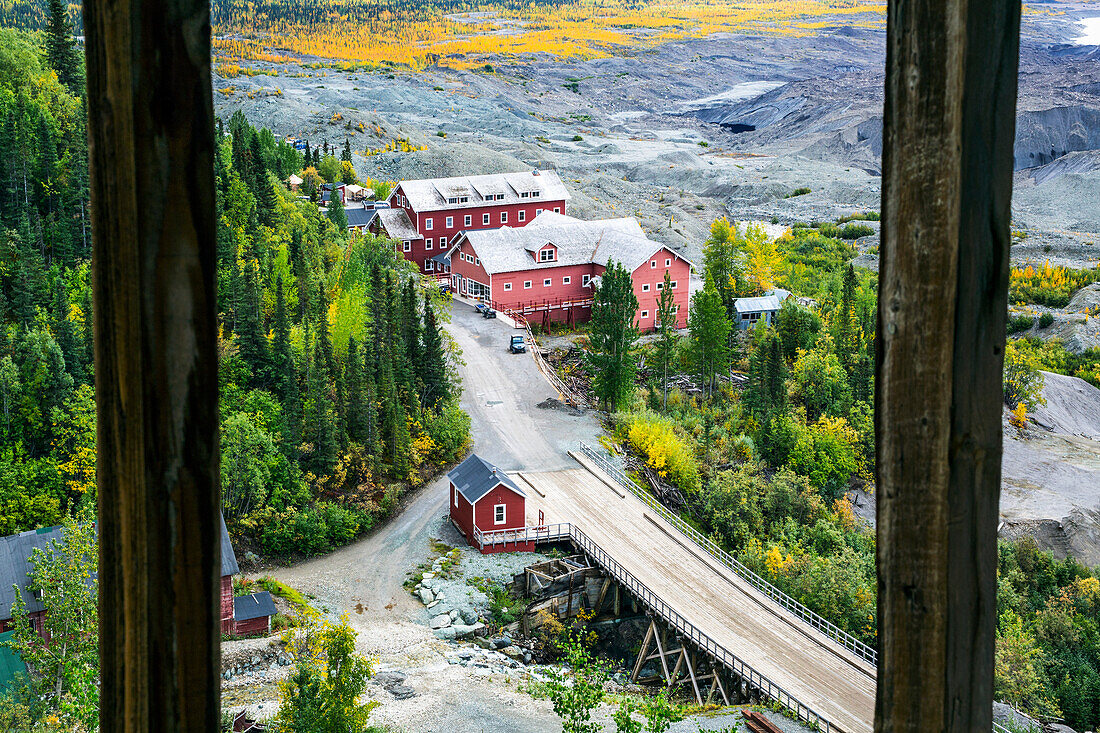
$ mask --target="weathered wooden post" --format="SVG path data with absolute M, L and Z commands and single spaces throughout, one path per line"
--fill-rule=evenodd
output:
M 1000 479 L 1002 387 L 1010 233 L 1009 228 L 1020 18 L 1019 0 L 889 0 L 888 17 L 877 376 L 876 393 L 879 654 L 876 731 L 985 731 L 991 728 L 993 645 L 995 623 L 996 529 Z
M 86 0 L 84 7 L 88 83 L 90 174 L 94 250 L 93 265 L 100 551 L 99 572 L 101 686 L 101 729 L 106 733 L 213 731 L 219 729 L 219 639 L 218 583 L 220 551 L 213 144 L 214 128 L 210 68 L 209 0 Z

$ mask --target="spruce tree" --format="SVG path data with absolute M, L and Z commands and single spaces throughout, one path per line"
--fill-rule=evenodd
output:
M 317 477 L 330 475 L 336 463 L 338 447 L 336 422 L 333 407 L 333 391 L 331 387 L 331 373 L 327 366 L 323 346 L 318 338 L 313 353 L 313 357 L 309 372 L 306 417 L 307 441 L 312 444 L 312 452 L 307 456 L 306 467 Z
M 661 371 L 662 389 L 661 410 L 667 409 L 667 401 L 669 370 L 674 357 L 678 339 L 676 331 L 678 317 L 674 300 L 675 296 L 671 287 L 670 273 L 666 269 L 661 291 L 656 300 L 656 323 L 658 335 L 658 339 L 655 344 L 656 354 L 656 362 Z
M 290 327 L 286 310 L 286 303 L 282 277 L 278 276 L 276 283 L 276 303 L 272 355 L 272 380 L 283 407 L 286 429 L 284 437 L 284 450 L 289 457 L 291 448 L 297 445 L 300 439 L 301 403 L 297 378 L 297 370 L 291 350 L 290 339 Z
M 427 294 L 424 297 L 423 345 L 421 356 L 420 382 L 422 386 L 422 404 L 431 407 L 448 398 L 450 386 L 447 379 L 445 357 L 441 333 Z
M 65 361 L 66 369 L 76 384 L 82 383 L 84 379 L 79 341 L 72 323 L 69 319 L 71 305 L 64 284 L 59 280 L 56 286 L 53 326 L 54 335 Z
M 239 297 L 237 301 L 236 328 L 241 358 L 248 364 L 252 371 L 254 386 L 260 386 L 265 383 L 270 371 L 267 349 L 268 344 L 261 321 L 259 287 L 256 260 L 248 260 L 239 281 L 240 285 Z
M 334 188 L 330 193 L 330 199 L 327 211 L 327 217 L 335 226 L 339 234 L 346 234 L 348 226 L 347 218 L 344 206 L 339 191 Z
M 362 365 L 357 343 L 354 338 L 349 338 L 345 371 L 345 408 L 347 437 L 350 442 L 362 444 L 364 439 L 363 421 L 365 417 L 365 412 Z
M 278 196 L 270 176 L 266 171 L 259 175 L 257 182 L 258 191 L 256 197 L 258 214 L 261 224 L 275 229 L 277 224 L 276 211 Z
M 590 325 L 590 347 L 585 356 L 593 374 L 593 390 L 607 411 L 613 411 L 631 396 L 637 371 L 637 361 L 634 350 L 640 334 L 634 322 L 638 306 L 630 273 L 619 263 L 610 260 L 595 294 Z
M 408 278 L 402 292 L 400 308 L 400 316 L 403 341 L 408 362 L 413 368 L 415 378 L 420 378 L 423 369 L 421 353 L 421 324 L 417 306 L 418 300 L 415 282 L 413 278 Z
M 46 54 L 48 63 L 57 73 L 59 81 L 77 96 L 81 96 L 82 88 L 80 73 L 81 64 L 67 10 L 68 4 L 60 0 L 47 0 L 49 16 L 46 37 Z
M 702 388 L 707 392 L 712 391 L 717 381 L 717 376 L 729 370 L 729 339 L 731 327 L 721 296 L 715 286 L 713 279 L 708 275 L 706 279 L 704 289 L 695 293 L 691 300 L 688 326 L 689 330 L 692 362 L 700 378 Z
M 345 138 L 345 142 L 343 150 L 341 154 L 341 161 L 352 162 L 352 154 L 351 150 L 350 141 L 348 138 Z

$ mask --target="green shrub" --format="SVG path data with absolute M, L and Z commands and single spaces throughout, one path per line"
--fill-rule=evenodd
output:
M 1014 334 L 1029 330 L 1034 324 L 1034 319 L 1031 315 L 1025 314 L 1018 314 L 1009 318 L 1007 325 L 1007 334 Z
M 583 140 L 582 136 L 578 134 L 575 134 L 572 139 L 574 142 L 578 142 Z
M 270 554 L 285 556 L 296 554 L 309 555 L 323 554 L 354 539 L 363 528 L 369 524 L 369 519 L 364 511 L 328 502 L 320 502 L 314 505 L 302 508 L 291 508 L 284 512 L 267 511 L 254 520 L 258 530 L 258 539 L 263 550 Z
M 831 222 L 821 222 L 816 225 L 818 232 L 824 236 L 833 238 L 837 238 L 840 231 L 838 226 Z
M 1048 312 L 1041 313 L 1039 320 L 1039 328 L 1046 328 L 1053 324 L 1054 320 L 1054 315 Z
M 785 196 L 785 198 L 791 198 L 799 196 L 808 194 L 812 192 L 809 187 L 800 187 Z
M 647 410 L 642 412 L 625 414 L 621 419 L 618 429 L 621 439 L 625 439 L 645 460 L 648 466 L 655 470 L 658 474 L 683 490 L 692 493 L 698 491 L 701 482 L 697 464 L 690 444 L 676 433 L 673 422 Z
M 848 223 L 839 231 L 839 238 L 847 240 L 854 240 L 863 237 L 875 234 L 875 229 L 865 224 L 856 224 Z

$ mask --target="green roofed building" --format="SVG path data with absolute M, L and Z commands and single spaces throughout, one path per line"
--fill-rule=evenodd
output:
M 16 652 L 3 644 L 11 641 L 14 635 L 14 631 L 10 631 L 0 634 L 0 694 L 6 693 L 16 674 L 25 672 L 25 666 L 22 660 Z

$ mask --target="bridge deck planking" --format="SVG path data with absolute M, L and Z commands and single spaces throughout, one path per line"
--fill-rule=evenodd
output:
M 546 522 L 572 522 L 664 600 L 705 633 L 830 721 L 833 726 L 844 733 L 865 733 L 873 729 L 875 686 L 873 667 L 831 640 L 806 628 L 728 569 L 691 544 L 633 495 L 620 496 L 590 470 L 581 468 L 519 475 L 539 493 L 528 492 L 528 512 L 544 509 Z

